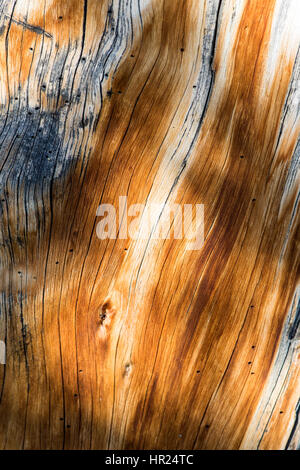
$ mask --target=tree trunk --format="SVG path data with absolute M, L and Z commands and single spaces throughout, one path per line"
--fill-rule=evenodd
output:
M 299 415 L 300 406 L 299 353 L 299 118 L 299 0 L 40 0 L 7 0 L 0 3 L 0 92 L 1 100 L 0 133 L 1 156 L 0 205 L 1 292 L 0 335 L 3 363 L 0 367 L 0 449 L 296 449 L 300 442 Z M 184 205 L 204 204 L 204 244 L 193 250 L 187 236 L 175 238 L 176 216 L 167 239 L 153 234 L 168 207 L 176 202 L 179 214 Z M 133 204 L 144 204 L 144 215 L 154 203 L 161 204 L 152 221 L 152 232 L 142 228 L 138 236 L 121 236 Z M 116 233 L 105 239 L 99 205 L 110 204 L 116 208 Z M 119 207 L 120 197 L 127 197 L 127 207 Z

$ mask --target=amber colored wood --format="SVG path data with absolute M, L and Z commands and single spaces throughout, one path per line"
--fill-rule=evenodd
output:
M 0 214 L 1 287 L 0 338 L 6 345 L 6 365 L 0 364 L 0 449 L 295 449 L 300 447 L 299 298 L 299 78 L 300 1 L 294 0 L 9 0 L 0 2 Z M 152 203 L 205 204 L 205 243 L 200 251 L 187 251 L 187 240 L 120 239 L 100 240 L 96 234 L 98 204 L 117 204 L 120 196 L 126 194 L 129 203 Z

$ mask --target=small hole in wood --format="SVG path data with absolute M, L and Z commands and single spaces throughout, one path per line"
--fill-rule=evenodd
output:
M 100 320 L 101 326 L 103 324 L 107 316 L 106 314 L 102 312 L 101 314 L 100 312 Z
M 183 52 L 184 50 L 184 48 L 181 48 L 180 51 Z
M 244 155 L 240 155 L 240 158 L 243 159 L 244 157 Z

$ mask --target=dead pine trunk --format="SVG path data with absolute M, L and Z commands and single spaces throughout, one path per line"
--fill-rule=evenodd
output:
M 0 250 L 1 254 L 0 359 L 0 449 L 295 449 L 299 446 L 299 147 L 299 0 L 68 0 L 7 0 L 0 3 Z M 193 231 L 200 244 L 193 244 Z M 187 205 L 194 210 L 188 218 Z

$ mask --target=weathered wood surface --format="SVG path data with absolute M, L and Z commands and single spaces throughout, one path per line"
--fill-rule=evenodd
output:
M 299 445 L 299 157 L 299 60 L 300 2 L 296 0 L 5 0 L 0 3 L 1 191 L 1 290 L 0 339 L 6 343 L 6 365 L 0 365 L 0 447 L 7 449 L 85 448 L 294 449 Z M 172 201 L 205 205 L 205 244 L 200 251 L 186 251 L 186 240 L 99 240 L 96 235 L 96 210 L 100 203 L 117 203 L 119 195 L 128 195 L 128 204 Z

